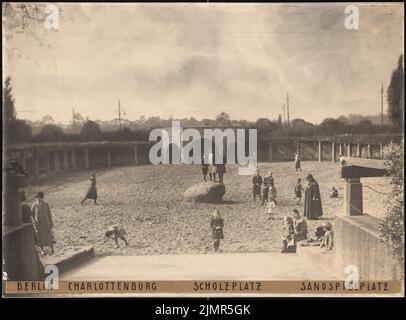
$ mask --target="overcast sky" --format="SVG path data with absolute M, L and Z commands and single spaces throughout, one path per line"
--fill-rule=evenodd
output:
M 247 5 L 237 4 L 230 5 L 140 4 L 110 5 L 58 4 L 60 11 L 59 31 L 47 31 L 42 24 L 31 26 L 30 32 L 14 32 L 13 37 L 4 44 L 4 74 L 12 77 L 17 110 L 22 118 L 40 119 L 44 114 L 51 114 L 58 122 L 69 123 L 73 108 L 91 119 L 109 120 L 117 116 L 115 111 L 119 97 L 128 119 L 134 120 L 142 116 L 213 118 L 223 110 L 234 119 L 255 120 L 260 117 L 276 119 L 281 112 L 289 91 L 291 119 L 299 117 L 316 123 L 327 117 L 335 117 L 352 113 L 377 115 L 380 111 L 380 87 L 382 82 L 387 86 L 392 72 L 403 49 L 403 5 L 360 5 L 359 10 L 359 30 L 347 30 L 344 26 L 344 4 Z M 36 113 L 21 112 L 29 110 Z

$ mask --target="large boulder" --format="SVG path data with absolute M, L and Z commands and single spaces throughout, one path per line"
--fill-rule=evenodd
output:
M 186 201 L 193 202 L 212 203 L 216 203 L 221 202 L 223 197 L 225 193 L 225 186 L 223 183 L 215 182 L 203 182 L 192 186 L 188 188 L 185 192 L 183 196 Z

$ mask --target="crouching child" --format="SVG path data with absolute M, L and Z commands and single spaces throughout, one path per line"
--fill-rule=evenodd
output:
M 116 248 L 120 248 L 118 240 L 120 239 L 120 240 L 124 241 L 125 245 L 128 246 L 129 244 L 126 238 L 125 237 L 126 233 L 125 229 L 118 226 L 112 226 L 108 228 L 105 234 L 105 237 L 110 238 L 114 240 L 116 244 Z
M 328 250 L 332 250 L 334 242 L 334 235 L 331 223 L 327 222 L 323 228 L 325 232 L 324 233 L 323 237 L 321 238 L 322 242 L 321 243 L 320 248 L 324 248 L 324 247 Z

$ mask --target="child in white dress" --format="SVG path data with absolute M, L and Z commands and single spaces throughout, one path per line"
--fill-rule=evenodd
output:
M 268 217 L 268 220 L 272 220 L 274 215 L 275 215 L 276 211 L 276 205 L 274 201 L 270 201 L 266 203 L 268 204 L 267 205 L 265 209 L 265 212 Z

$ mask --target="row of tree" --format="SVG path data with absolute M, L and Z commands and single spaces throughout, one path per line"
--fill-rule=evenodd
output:
M 173 118 L 163 119 L 159 117 L 141 117 L 134 121 L 124 120 L 121 124 L 123 129 L 119 130 L 118 120 L 104 121 L 92 121 L 83 117 L 80 113 L 74 112 L 71 123 L 67 126 L 56 124 L 52 116 L 46 115 L 38 122 L 25 121 L 17 118 L 11 83 L 11 79 L 7 77 L 3 90 L 3 95 L 5 139 L 7 143 L 49 142 L 60 141 L 97 141 L 104 140 L 115 141 L 148 140 L 150 130 L 154 128 L 164 128 L 171 127 Z M 348 117 L 342 116 L 336 119 L 332 118 L 326 118 L 318 125 L 308 122 L 303 119 L 293 119 L 288 127 L 283 123 L 280 114 L 277 120 L 273 121 L 267 118 L 261 118 L 254 122 L 243 120 L 232 120 L 228 114 L 222 112 L 214 119 L 206 119 L 198 120 L 192 117 L 180 119 L 182 127 L 198 126 L 217 127 L 234 127 L 257 128 L 259 137 L 320 136 L 327 136 L 343 134 L 361 134 L 394 133 L 402 132 L 404 119 L 404 77 L 403 54 L 399 59 L 397 68 L 393 71 L 390 84 L 387 90 L 388 112 L 389 123 L 383 126 L 374 124 L 369 116 L 352 115 Z

